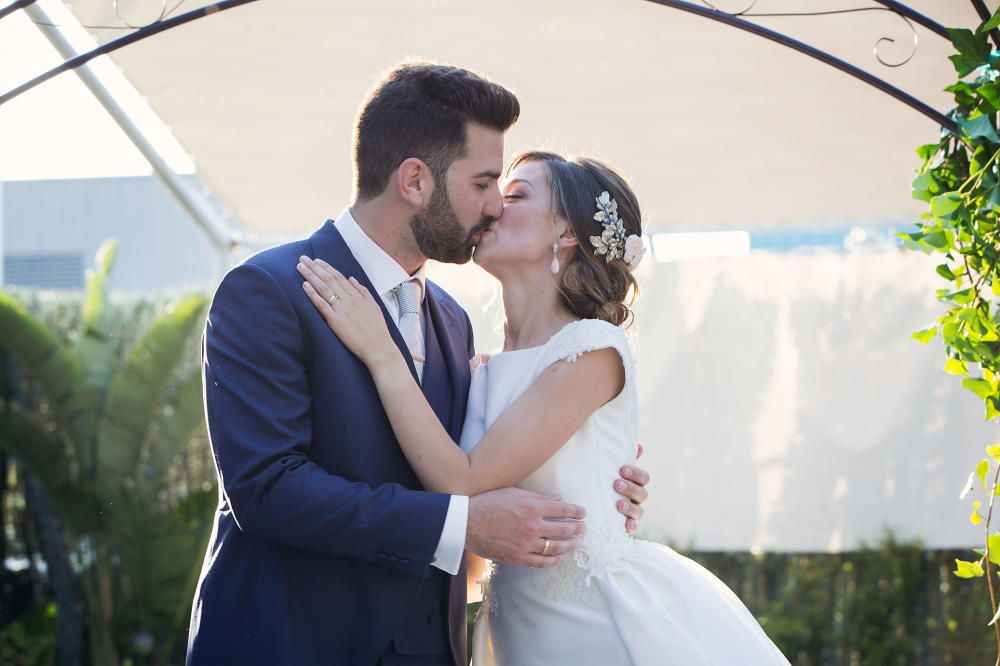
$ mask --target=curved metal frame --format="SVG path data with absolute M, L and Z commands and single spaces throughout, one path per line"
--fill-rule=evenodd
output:
M 712 9 L 682 0 L 646 0 L 654 3 L 687 12 L 726 24 L 783 45 L 834 67 L 874 87 L 911 107 L 954 133 L 958 134 L 958 127 L 954 120 L 920 100 L 876 76 L 837 57 L 790 37 L 741 18 L 737 15 Z M 947 38 L 947 33 L 944 27 L 925 16 L 897 2 L 890 0 L 876 0 L 903 16 Z
M 189 22 L 257 0 L 222 0 L 161 21 L 157 21 L 134 32 L 106 43 L 88 52 L 66 61 L 0 96 L 1 105 L 59 74 L 76 68 L 99 56 L 104 55 L 151 36 Z M 0 19 L 9 12 L 32 4 L 36 0 L 19 0 L 0 11 Z
M 683 0 L 646 0 L 654 3 L 690 13 L 726 24 L 783 45 L 836 68 L 866 83 L 904 103 L 954 133 L 958 132 L 957 124 L 947 116 L 920 100 L 865 70 L 810 45 L 742 18 L 755 6 L 756 0 L 741 12 L 729 13 L 719 10 L 708 0 L 702 0 L 702 6 Z M 0 100 L 1 105 L 62 72 L 76 68 L 92 59 L 187 22 L 257 0 L 223 0 L 164 20 L 160 20 L 70 60 L 1 95 Z M 872 0 L 907 20 L 917 24 L 946 39 L 948 35 L 944 26 L 923 14 L 896 0 Z M 15 0 L 0 10 L 0 19 L 17 10 L 33 4 L 36 0 Z M 984 22 L 991 17 L 984 0 L 970 0 L 977 13 Z M 990 35 L 995 45 L 1000 46 L 1000 32 L 992 30 Z M 876 56 L 884 65 L 893 66 L 881 60 L 876 49 Z

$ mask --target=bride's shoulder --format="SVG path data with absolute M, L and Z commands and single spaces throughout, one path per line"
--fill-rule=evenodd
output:
M 577 360 L 583 353 L 609 347 L 617 349 L 627 362 L 632 359 L 627 338 L 623 328 L 599 319 L 581 319 L 568 324 L 552 337 L 546 347 L 546 357 L 553 360 L 562 359 L 571 362 Z

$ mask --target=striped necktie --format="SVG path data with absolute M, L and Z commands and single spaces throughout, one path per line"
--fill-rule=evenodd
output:
M 423 339 L 421 323 L 421 294 L 422 286 L 418 279 L 411 279 L 402 283 L 394 289 L 399 307 L 399 318 L 398 327 L 409 350 L 417 373 L 418 381 L 422 380 L 422 374 L 425 360 Z

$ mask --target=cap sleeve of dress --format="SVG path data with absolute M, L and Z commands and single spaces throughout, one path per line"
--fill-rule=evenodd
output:
M 620 354 L 625 371 L 626 387 L 630 389 L 634 385 L 635 364 L 628 340 L 623 329 L 608 322 L 596 319 L 584 319 L 569 324 L 555 334 L 543 348 L 538 361 L 538 372 L 559 361 L 574 362 L 582 355 L 589 352 L 612 347 Z

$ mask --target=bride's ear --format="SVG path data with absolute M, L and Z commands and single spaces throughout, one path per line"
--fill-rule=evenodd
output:
M 560 221 L 560 226 L 559 235 L 557 241 L 560 249 L 575 247 L 579 245 L 578 241 L 572 227 L 568 222 Z
M 395 182 L 397 193 L 404 201 L 416 208 L 421 209 L 425 207 L 430 200 L 434 185 L 433 177 L 428 166 L 421 160 L 417 158 L 408 158 L 401 163 L 395 174 Z

